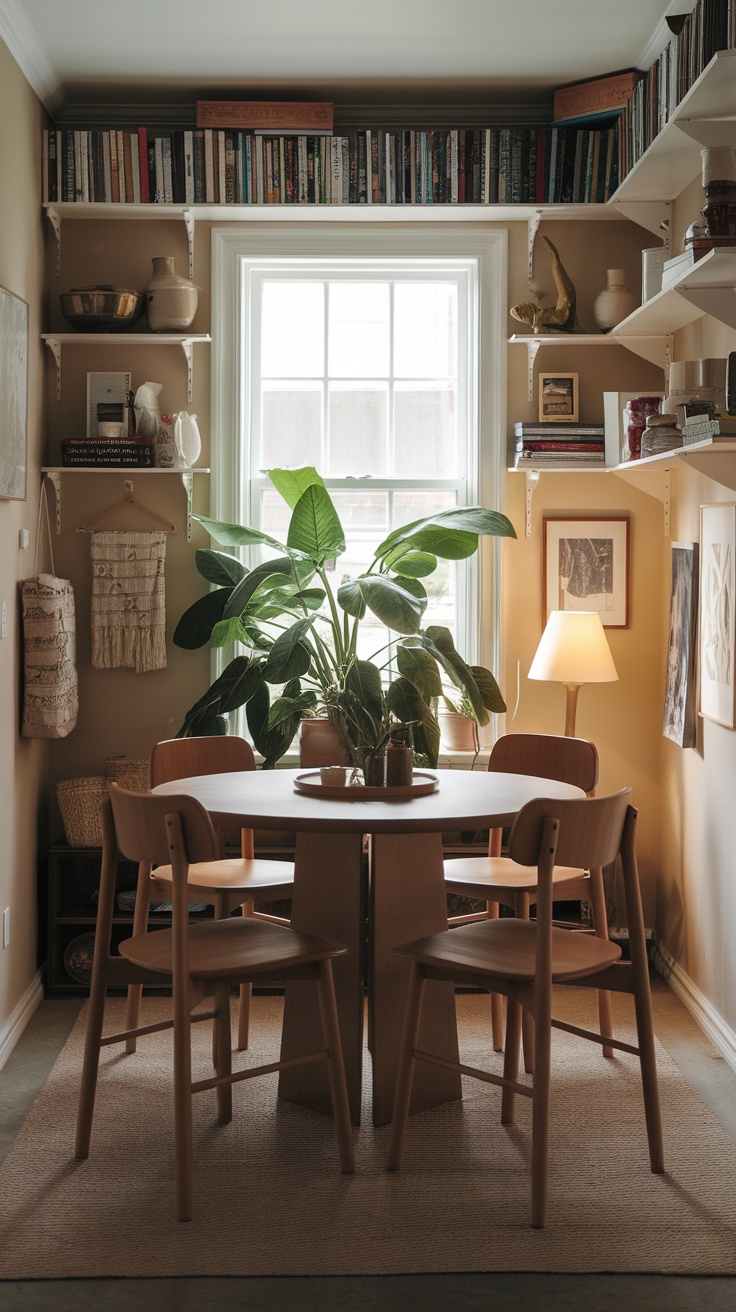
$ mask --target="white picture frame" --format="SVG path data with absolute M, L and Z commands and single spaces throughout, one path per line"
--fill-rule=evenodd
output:
M 736 726 L 736 684 L 734 676 L 734 648 L 736 641 L 736 625 L 733 608 L 736 597 L 736 503 L 701 505 L 700 582 L 700 626 L 699 649 L 700 683 L 700 715 L 732 730 Z

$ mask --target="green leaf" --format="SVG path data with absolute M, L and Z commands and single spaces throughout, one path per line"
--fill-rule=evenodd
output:
M 407 643 L 401 642 L 397 645 L 396 654 L 397 664 L 400 674 L 409 680 L 418 690 L 425 702 L 429 702 L 442 694 L 442 685 L 436 661 L 424 648 L 411 645 L 411 638 Z
M 298 551 L 320 564 L 343 553 L 345 549 L 345 537 L 341 523 L 331 499 L 323 484 L 312 483 L 304 492 L 295 506 L 288 530 L 287 547 Z
M 229 727 L 227 718 L 210 709 L 193 714 L 189 713 L 177 735 L 178 738 L 208 736 L 226 736 Z
M 473 666 L 469 667 L 479 689 L 484 707 L 494 713 L 504 713 L 507 709 L 506 704 L 493 674 L 486 667 Z
M 226 668 L 211 687 L 219 693 L 221 713 L 227 714 L 247 703 L 255 693 L 263 680 L 262 666 L 258 661 L 252 662 L 247 656 L 237 656 Z
M 453 681 L 468 697 L 478 724 L 483 725 L 487 723 L 489 718 L 478 686 L 470 667 L 466 664 L 457 652 L 450 631 L 444 626 L 430 626 L 426 631 L 426 635 L 442 655 L 444 666 Z
M 210 582 L 219 586 L 231 586 L 237 584 L 249 572 L 241 561 L 231 555 L 209 549 L 198 549 L 195 554 L 195 563 L 199 574 Z
M 267 476 L 289 507 L 293 511 L 304 492 L 311 486 L 324 486 L 323 480 L 314 467 L 310 466 L 295 468 L 275 468 L 260 471 Z
M 425 606 L 406 589 L 385 576 L 363 575 L 355 581 L 366 605 L 389 629 L 402 634 L 411 634 L 417 632 Z
M 326 597 L 326 593 L 324 589 L 316 588 L 310 589 L 302 589 L 295 593 L 294 599 L 310 610 L 319 610 L 324 602 Z
M 218 521 L 199 515 L 192 515 L 193 519 L 200 523 L 214 540 L 226 546 L 238 546 L 264 544 L 269 546 L 282 553 L 285 549 L 282 543 L 268 535 L 257 530 L 230 523 Z
M 412 550 L 407 550 L 406 545 L 403 545 L 388 553 L 384 560 L 385 566 L 395 574 L 404 577 L 418 578 L 427 577 L 437 569 L 437 557 L 429 552 Z
M 340 607 L 348 614 L 355 618 L 362 619 L 366 611 L 366 605 L 360 588 L 357 582 L 353 580 L 349 580 L 338 588 L 337 595 L 337 601 Z
M 256 645 L 249 634 L 240 617 L 239 616 L 221 620 L 213 628 L 209 644 L 214 648 L 219 648 L 237 642 L 249 647 Z
M 383 706 L 383 693 L 381 675 L 379 669 L 372 662 L 363 660 L 356 660 L 349 669 L 346 678 L 346 687 L 368 707 L 372 714 L 380 713 Z
M 186 650 L 193 650 L 203 646 L 209 642 L 213 628 L 223 617 L 226 605 L 231 594 L 231 588 L 224 588 L 204 595 L 185 611 L 178 622 L 173 635 L 174 644 Z
M 311 628 L 313 621 L 310 616 L 300 620 L 279 636 L 273 644 L 263 669 L 263 676 L 266 681 L 273 684 L 282 684 L 288 680 L 306 674 L 311 662 L 311 651 L 303 640 L 305 635 Z
M 261 683 L 254 695 L 249 701 L 247 707 L 247 721 L 256 750 L 264 757 L 263 769 L 272 769 L 288 749 L 294 737 L 300 717 L 295 715 L 292 720 L 286 721 L 277 729 L 269 730 L 268 724 L 270 705 L 270 696 L 267 684 Z
M 263 562 L 246 575 L 233 590 L 225 610 L 225 617 L 242 614 L 251 598 L 267 580 L 278 580 L 278 586 L 292 577 L 292 564 L 289 558 L 283 556 Z
M 268 728 L 272 730 L 284 726 L 296 717 L 300 720 L 317 706 L 317 696 L 313 691 L 305 690 L 295 697 L 280 696 L 272 704 L 269 711 Z
M 502 513 L 488 510 L 482 507 L 456 507 L 416 521 L 392 531 L 376 550 L 376 558 L 381 559 L 401 543 L 411 542 L 412 546 L 448 559 L 463 559 L 477 548 L 477 540 L 480 535 L 517 537 L 511 521 Z M 474 540 L 475 546 L 468 551 L 470 538 Z M 454 534 L 463 535 L 453 544 Z

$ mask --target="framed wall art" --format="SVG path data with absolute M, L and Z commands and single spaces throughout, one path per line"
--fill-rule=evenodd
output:
M 733 609 L 736 591 L 735 557 L 736 541 L 736 504 L 731 504 L 701 505 L 700 582 L 700 711 L 703 716 L 729 728 L 735 728 L 734 644 L 736 635 Z
M 544 624 L 553 610 L 582 611 L 598 611 L 604 628 L 626 628 L 629 624 L 629 521 L 627 517 L 605 518 L 560 518 L 544 518 Z
M 0 286 L 0 498 L 26 500 L 28 345 L 28 305 L 24 300 Z
M 683 749 L 696 746 L 697 708 L 697 618 L 699 582 L 698 571 L 698 544 L 686 543 L 672 543 L 670 616 L 663 726 L 663 734 Z
M 562 423 L 574 423 L 578 421 L 578 373 L 539 373 L 539 422 Z

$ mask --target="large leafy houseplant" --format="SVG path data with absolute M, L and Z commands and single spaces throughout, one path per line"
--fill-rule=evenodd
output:
M 268 768 L 288 750 L 302 717 L 321 712 L 331 720 L 351 762 L 382 749 L 397 726 L 403 727 L 414 748 L 436 765 L 440 734 L 434 708 L 448 685 L 469 702 L 480 725 L 506 707 L 493 674 L 483 667 L 468 665 L 461 657 L 446 626 L 422 626 L 428 599 L 423 581 L 436 570 L 439 560 L 462 560 L 476 553 L 481 535 L 515 537 L 513 526 L 503 514 L 478 507 L 449 509 L 392 530 L 377 547 L 367 572 L 333 587 L 330 565 L 345 551 L 345 536 L 332 499 L 314 467 L 267 470 L 271 482 L 292 511 L 285 543 L 257 530 L 196 516 L 215 542 L 226 547 L 262 546 L 276 554 L 249 570 L 235 554 L 203 548 L 196 552 L 197 571 L 215 588 L 188 608 L 178 624 L 173 639 L 180 648 L 237 644 L 244 648 L 189 710 L 178 736 L 227 733 L 227 714 L 245 705 L 249 731 Z M 369 611 L 387 628 L 385 641 L 369 661 L 358 656 L 359 625 Z

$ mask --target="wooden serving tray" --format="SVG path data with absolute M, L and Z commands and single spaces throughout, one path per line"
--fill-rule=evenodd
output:
M 393 786 L 335 785 L 322 783 L 319 770 L 315 770 L 296 776 L 294 783 L 295 790 L 313 797 L 353 802 L 358 801 L 383 801 L 404 800 L 433 793 L 439 788 L 439 779 L 435 775 L 422 771 L 414 771 L 412 784 Z

